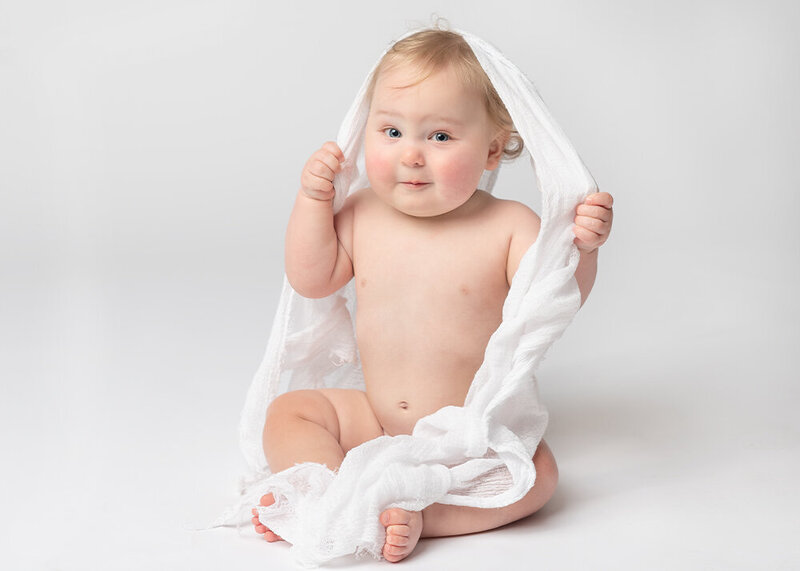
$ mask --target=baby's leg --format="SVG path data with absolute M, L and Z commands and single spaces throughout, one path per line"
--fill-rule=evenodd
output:
M 302 462 L 314 462 L 324 464 L 331 470 L 337 470 L 348 451 L 364 442 L 383 435 L 383 430 L 369 404 L 363 391 L 343 389 L 321 389 L 292 391 L 279 396 L 270 405 L 267 412 L 262 444 L 271 472 L 276 473 Z M 281 539 L 259 521 L 257 512 L 254 508 L 252 521 L 257 532 L 263 535 L 267 541 L 273 542 Z M 271 493 L 261 497 L 261 505 L 270 505 L 275 501 Z
M 383 552 L 385 559 L 395 562 L 407 556 L 415 545 L 419 536 L 414 536 L 414 529 L 421 529 L 421 537 L 433 537 L 459 535 L 489 530 L 512 522 L 532 514 L 543 506 L 552 495 L 555 489 L 558 477 L 557 467 L 551 451 L 545 442 L 542 440 L 533 458 L 537 474 L 535 485 L 521 500 L 507 507 L 494 509 L 482 509 L 440 504 L 434 504 L 420 512 L 410 512 L 397 508 L 391 508 L 381 513 L 381 523 L 386 527 L 387 537 Z
M 263 444 L 266 457 L 272 471 L 277 472 L 301 462 L 325 463 L 332 470 L 337 469 L 348 451 L 364 442 L 384 435 L 383 431 L 363 392 L 354 390 L 334 389 L 292 391 L 280 396 L 270 405 L 265 426 Z M 536 485 L 522 500 L 505 508 L 483 509 L 435 504 L 420 512 L 409 512 L 395 507 L 382 512 L 380 519 L 387 531 L 383 554 L 388 561 L 395 562 L 402 560 L 412 552 L 421 536 L 430 537 L 457 535 L 493 529 L 531 514 L 539 509 L 552 496 L 557 480 L 557 466 L 548 446 L 542 440 L 533 459 L 537 472 Z M 281 539 L 260 522 L 254 509 L 253 522 L 258 532 L 271 542 Z M 274 500 L 271 493 L 261 498 L 261 505 L 270 505 Z
M 439 504 L 434 504 L 423 510 L 424 526 L 422 537 L 434 537 L 458 535 L 478 532 L 496 528 L 528 516 L 539 510 L 552 496 L 555 490 L 558 478 L 558 471 L 554 456 L 546 442 L 542 439 L 532 459 L 536 469 L 536 479 L 534 487 L 520 501 L 503 508 L 485 509 Z
M 271 472 L 276 473 L 302 462 L 314 462 L 325 464 L 330 470 L 336 470 L 349 450 L 367 441 L 383 435 L 383 430 L 363 391 L 343 389 L 294 390 L 279 396 L 272 403 L 267 412 L 262 444 Z

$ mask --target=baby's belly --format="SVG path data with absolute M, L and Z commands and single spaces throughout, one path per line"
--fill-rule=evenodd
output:
M 367 383 L 367 397 L 384 431 L 389 435 L 410 434 L 418 420 L 446 406 L 462 406 L 470 385 L 471 377 L 466 382 L 462 379 L 418 379 L 423 382 L 411 382 L 388 375 L 382 378 L 371 378 Z
M 446 406 L 462 406 L 477 370 L 482 363 L 487 341 L 499 323 L 499 317 L 490 316 L 485 319 L 461 321 L 453 318 L 424 322 L 418 319 L 404 319 L 395 314 L 393 319 L 386 322 L 395 324 L 392 328 L 378 327 L 379 323 L 364 319 L 358 325 L 359 348 L 366 386 L 367 397 L 380 423 L 388 435 L 410 434 L 418 420 Z
M 420 267 L 388 268 L 366 274 L 362 265 L 356 281 L 357 304 L 356 321 L 357 338 L 368 398 L 385 431 L 390 435 L 410 434 L 418 420 L 446 406 L 462 406 L 476 372 L 482 363 L 488 340 L 502 320 L 502 308 L 508 289 L 504 265 L 494 261 L 498 256 L 476 258 L 478 268 L 458 266 L 458 260 L 443 257 L 432 260 L 417 259 Z M 387 259 L 396 259 L 387 253 Z

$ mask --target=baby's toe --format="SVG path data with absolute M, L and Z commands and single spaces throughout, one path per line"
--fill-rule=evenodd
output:
M 386 543 L 393 546 L 400 547 L 404 547 L 408 545 L 410 541 L 408 534 L 404 535 L 394 533 L 387 530 Z
M 389 545 L 385 545 L 383 550 L 383 554 L 387 559 L 396 557 L 401 556 L 406 554 L 406 548 L 404 547 Z
M 280 541 L 283 539 L 282 538 L 270 530 L 269 530 L 265 528 L 264 537 L 266 541 L 271 542 L 275 542 Z
M 382 552 L 382 554 L 385 560 L 391 563 L 396 563 L 405 559 L 410 553 L 409 547 L 400 547 L 389 545 L 384 545 Z
M 256 533 L 263 534 L 268 531 L 268 528 L 260 522 L 258 515 L 254 515 L 254 517 L 250 519 L 254 526 Z M 255 509 L 252 512 L 257 513 Z
M 394 563 L 401 561 L 411 554 L 416 546 L 422 529 L 422 514 L 418 512 L 411 512 L 398 508 L 391 508 L 384 511 L 380 517 L 381 523 L 385 526 L 386 536 L 385 542 L 382 552 L 384 558 L 388 561 Z
M 261 497 L 260 501 L 260 505 L 263 506 L 268 506 L 272 505 L 275 501 L 274 497 L 272 493 L 269 493 Z
M 391 508 L 386 510 L 381 514 L 380 519 L 381 523 L 386 527 L 393 525 L 407 525 L 411 519 L 411 513 L 405 510 L 398 508 Z

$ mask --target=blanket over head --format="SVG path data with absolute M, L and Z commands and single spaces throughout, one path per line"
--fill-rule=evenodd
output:
M 364 388 L 354 329 L 355 295 L 353 282 L 325 299 L 307 299 L 294 292 L 286 279 L 265 356 L 249 390 L 241 421 L 241 438 L 244 455 L 257 477 L 246 486 L 244 501 L 256 506 L 259 495 L 272 491 L 277 501 L 272 506 L 259 508 L 260 520 L 290 543 L 297 562 L 310 567 L 342 555 L 368 553 L 380 558 L 385 534 L 378 515 L 389 506 L 418 511 L 434 503 L 490 508 L 504 507 L 521 499 L 535 483 L 535 470 L 531 459 L 546 428 L 547 412 L 540 403 L 534 372 L 550 345 L 561 335 L 580 306 L 580 295 L 574 275 L 579 258 L 571 229 L 576 205 L 597 189 L 594 180 L 542 102 L 532 83 L 494 47 L 469 34 L 461 32 L 506 106 L 530 156 L 542 196 L 541 228 L 538 238 L 521 261 L 503 308 L 502 322 L 488 342 L 483 363 L 475 375 L 463 407 L 448 406 L 418 421 L 411 435 L 377 438 L 349 451 L 336 473 L 319 464 L 306 463 L 270 476 L 262 448 L 262 434 L 267 406 L 277 395 L 289 390 L 327 387 Z M 368 76 L 342 123 L 337 140 L 346 158 L 342 172 L 336 177 L 334 211 L 340 210 L 349 192 L 368 186 L 363 167 L 363 141 L 369 102 L 366 98 Z M 497 170 L 482 179 L 481 188 L 491 192 Z

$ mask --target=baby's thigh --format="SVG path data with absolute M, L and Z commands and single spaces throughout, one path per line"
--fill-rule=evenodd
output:
M 314 431 L 308 432 L 308 423 L 317 425 L 333 437 L 338 443 L 344 453 L 366 441 L 382 436 L 384 432 L 363 391 L 352 389 L 307 389 L 287 392 L 277 397 L 268 407 L 264 429 L 264 451 L 269 456 L 267 451 L 298 435 L 298 426 L 302 427 L 302 433 L 305 438 Z M 314 438 L 320 443 L 328 440 L 317 434 Z M 300 425 L 296 424 L 298 420 L 302 421 Z
M 326 397 L 336 412 L 339 426 L 339 443 L 345 453 L 363 443 L 384 435 L 384 431 L 375 414 L 364 392 L 356 389 L 319 389 L 319 393 Z

